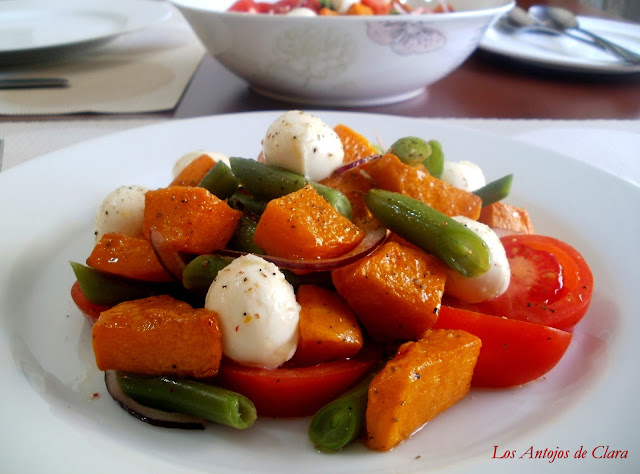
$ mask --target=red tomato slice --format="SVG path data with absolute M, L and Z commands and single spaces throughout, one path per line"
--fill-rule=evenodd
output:
M 216 384 L 247 396 L 255 404 L 259 416 L 280 417 L 288 417 L 311 416 L 323 406 L 339 396 L 373 368 L 381 358 L 380 350 L 366 347 L 353 359 L 328 362 L 306 367 L 267 369 L 239 365 L 224 359 L 216 379 Z
M 238 0 L 228 8 L 228 11 L 233 12 L 260 13 L 256 4 L 253 0 Z
M 472 379 L 472 385 L 478 387 L 503 388 L 524 384 L 539 378 L 551 370 L 560 360 L 566 351 L 572 338 L 571 333 L 542 325 L 498 317 L 450 307 L 442 305 L 434 328 L 464 330 L 479 337 L 482 342 L 480 353 Z
M 71 296 L 73 301 L 88 321 L 92 324 L 99 318 L 101 312 L 110 308 L 111 306 L 94 304 L 88 300 L 82 291 L 77 280 L 72 286 L 71 291 Z
M 372 9 L 375 15 L 384 15 L 389 14 L 391 7 L 391 2 L 386 0 L 360 0 L 360 4 L 367 6 Z
M 590 268 L 582 256 L 576 249 L 557 239 L 547 236 L 527 234 L 505 236 L 501 238 L 511 265 L 512 278 L 507 291 L 494 299 L 474 304 L 460 303 L 448 297 L 444 301 L 448 305 L 482 313 L 506 317 L 512 319 L 531 322 L 565 330 L 573 327 L 585 314 L 590 304 L 593 287 L 593 278 Z

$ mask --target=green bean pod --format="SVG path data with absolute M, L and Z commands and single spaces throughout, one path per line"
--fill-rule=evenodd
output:
M 435 140 L 429 140 L 428 143 L 431 149 L 431 153 L 422 163 L 430 174 L 438 179 L 442 176 L 444 168 L 444 163 L 445 159 L 443 150 L 441 145 L 439 141 Z
M 343 193 L 333 188 L 317 183 L 311 182 L 312 185 L 317 192 L 335 209 L 347 219 L 352 220 L 353 214 L 352 207 L 350 202 Z
M 410 136 L 398 139 L 390 147 L 389 152 L 395 155 L 405 164 L 412 166 L 422 163 L 429 158 L 432 153 L 431 147 L 427 141 L 417 137 Z
M 436 256 L 453 269 L 466 277 L 475 277 L 487 271 L 490 266 L 489 249 L 482 238 L 462 224 L 432 208 L 423 202 L 398 193 L 377 189 L 372 189 L 365 196 L 365 202 L 373 214 L 389 229 L 425 251 Z
M 101 305 L 114 305 L 126 301 L 143 298 L 157 294 L 167 293 L 176 290 L 175 285 L 164 283 L 149 282 L 121 277 L 104 273 L 77 262 L 70 262 L 73 271 L 83 293 L 90 302 Z
M 309 429 L 309 437 L 314 446 L 319 450 L 325 452 L 333 452 L 338 451 L 358 437 L 362 431 L 365 419 L 369 385 L 374 374 L 371 374 L 333 401 L 321 408 L 313 417 Z
M 221 270 L 234 260 L 228 257 L 210 254 L 204 254 L 196 257 L 188 263 L 183 272 L 182 282 L 184 287 L 189 290 L 202 294 L 207 292 L 211 283 L 215 278 L 220 270 Z
M 222 161 L 218 161 L 213 167 L 202 179 L 199 184 L 200 187 L 203 187 L 219 198 L 224 200 L 229 198 L 235 193 L 239 186 L 239 182 L 230 168 Z
M 506 198 L 510 192 L 513 179 L 513 174 L 509 174 L 501 178 L 497 179 L 472 192 L 482 199 L 482 207 L 487 206 Z
M 260 216 L 246 211 L 241 217 L 232 237 L 228 245 L 228 248 L 239 251 L 252 253 L 260 255 L 265 253 L 255 242 L 253 238 Z
M 255 197 L 238 190 L 229 198 L 228 202 L 231 207 L 242 210 L 247 210 L 255 214 L 260 215 L 263 213 L 268 203 L 268 200 Z
M 253 425 L 257 417 L 257 412 L 253 403 L 243 395 L 218 387 L 197 381 L 168 376 L 148 376 L 118 372 L 116 377 L 119 385 L 123 392 L 137 402 L 143 405 L 165 411 L 181 413 L 201 417 L 214 422 L 240 429 L 245 429 Z
M 243 187 L 256 198 L 263 200 L 271 200 L 295 192 L 309 184 L 339 212 L 348 219 L 352 219 L 352 209 L 349 201 L 344 194 L 337 190 L 309 180 L 305 176 L 277 167 L 247 159 L 232 157 L 230 160 L 231 168 Z
M 301 175 L 281 168 L 268 165 L 254 160 L 235 157 L 231 157 L 230 162 L 231 168 L 234 174 L 238 179 L 243 187 L 253 195 L 261 199 L 269 200 L 278 198 L 296 191 L 307 185 L 308 179 Z

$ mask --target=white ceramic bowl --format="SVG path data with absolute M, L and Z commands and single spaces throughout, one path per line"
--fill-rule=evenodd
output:
M 420 94 L 424 88 L 450 73 L 469 57 L 494 19 L 511 9 L 516 3 L 512 0 L 449 0 L 456 12 L 421 15 L 343 16 L 302 17 L 225 12 L 235 0 L 170 0 L 182 13 L 211 55 L 230 71 L 248 82 L 251 88 L 263 95 L 290 102 L 323 106 L 359 106 L 378 105 L 406 100 Z

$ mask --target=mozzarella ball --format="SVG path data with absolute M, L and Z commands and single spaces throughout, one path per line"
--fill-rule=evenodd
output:
M 485 242 L 489 250 L 490 269 L 477 277 L 470 278 L 465 277 L 454 270 L 448 270 L 445 286 L 445 292 L 461 301 L 469 303 L 475 303 L 491 299 L 505 292 L 509 285 L 511 276 L 510 267 L 504 248 L 499 238 L 493 230 L 484 224 L 462 216 L 457 216 L 453 219 L 463 224 L 482 238 Z
M 107 195 L 100 206 L 95 217 L 95 238 L 97 243 L 104 234 L 113 232 L 125 234 L 131 236 L 138 236 L 142 234 L 145 202 L 145 193 L 150 189 L 145 187 L 136 185 L 128 185 L 119 187 Z
M 299 7 L 293 9 L 286 13 L 287 16 L 299 16 L 310 17 L 317 16 L 316 12 L 313 10 L 309 8 L 303 7 Z
M 351 5 L 359 2 L 359 0 L 331 0 L 331 5 L 333 9 L 341 13 L 346 13 L 349 8 Z
M 319 181 L 329 176 L 343 163 L 344 151 L 340 138 L 334 130 L 317 117 L 302 111 L 295 110 L 287 112 L 281 116 L 268 128 L 263 144 L 263 152 L 266 163 L 272 165 L 281 167 L 305 176 L 312 181 Z
M 484 186 L 486 183 L 484 175 L 480 167 L 471 162 L 467 161 L 453 162 L 445 161 L 441 179 L 458 188 L 468 191 L 473 191 Z
M 173 179 L 187 166 L 197 158 L 204 154 L 210 156 L 215 162 L 222 161 L 228 166 L 230 166 L 229 159 L 227 155 L 221 153 L 202 150 L 195 150 L 185 154 L 175 162 L 172 173 Z
M 220 271 L 208 290 L 205 301 L 205 308 L 217 312 L 222 334 L 223 355 L 241 364 L 271 369 L 276 368 L 291 358 L 296 351 L 298 338 L 298 327 L 300 308 L 293 289 L 277 266 L 253 254 L 248 254 L 236 259 Z

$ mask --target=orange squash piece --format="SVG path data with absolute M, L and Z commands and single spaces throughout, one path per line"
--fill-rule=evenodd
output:
M 344 150 L 344 155 L 343 162 L 347 163 L 372 155 L 378 154 L 379 150 L 366 138 L 349 127 L 343 124 L 339 124 L 334 127 L 334 130 L 342 142 Z
M 204 188 L 184 186 L 171 186 L 171 187 L 148 191 L 145 196 L 145 205 L 143 225 L 143 235 L 148 239 L 153 228 L 157 229 L 165 239 L 173 244 L 178 251 L 194 254 L 205 254 L 224 247 L 232 237 L 241 216 L 243 212 L 231 208 L 225 201 L 221 200 Z
M 206 174 L 212 169 L 216 162 L 215 160 L 208 155 L 204 154 L 196 158 L 186 166 L 183 169 L 173 180 L 170 184 L 170 186 L 198 186 Z
M 358 245 L 364 237 L 364 232 L 332 207 L 332 206 L 309 185 L 299 190 L 270 201 L 257 224 L 254 235 L 254 242 L 269 255 L 299 259 L 319 259 L 336 257 L 347 253 Z
M 368 6 L 364 5 L 360 3 L 352 3 L 346 11 L 346 15 L 368 15 L 366 16 L 374 15 L 373 9 Z
M 445 215 L 452 216 L 465 216 L 472 219 L 477 220 L 480 215 L 482 204 L 481 198 L 469 192 L 460 189 L 430 175 L 423 166 L 410 166 L 403 163 L 399 158 L 392 154 L 385 154 L 382 158 L 368 164 L 367 171 L 375 183 L 377 187 L 383 189 L 404 194 L 424 202 Z
M 298 331 L 299 335 L 297 349 L 292 361 L 299 365 L 313 365 L 323 362 L 351 357 L 358 353 L 363 345 L 363 335 L 355 315 L 342 298 L 334 291 L 313 284 L 304 284 L 299 287 L 296 296 L 297 300 L 301 307 Z
M 340 174 L 335 173 L 319 182 L 322 184 L 342 192 L 349 201 L 351 205 L 353 213 L 353 222 L 357 224 L 360 228 L 366 227 L 366 224 L 375 219 L 366 205 L 364 199 L 365 194 L 373 187 L 373 182 L 357 169 L 353 169 Z
M 435 257 L 415 247 L 402 245 L 397 242 L 387 242 L 368 256 L 352 264 L 337 269 L 332 272 L 332 280 L 338 293 L 344 298 L 356 314 L 363 328 L 376 341 L 415 340 L 426 330 L 431 328 L 436 322 L 445 284 L 446 270 L 443 264 Z
M 222 354 L 221 334 L 216 313 L 205 309 L 194 309 L 188 304 L 166 295 L 161 295 L 121 303 L 108 310 L 102 312 L 92 329 L 92 342 L 97 365 L 100 370 L 118 370 L 151 375 L 171 374 L 188 377 L 206 378 L 216 375 L 219 367 Z
M 527 234 L 535 234 L 535 230 L 528 213 L 526 209 L 520 208 L 501 202 L 497 202 L 487 206 L 483 207 L 479 218 L 479 222 L 483 223 L 493 228 L 505 229 Z
M 107 273 L 137 280 L 165 282 L 174 280 L 165 270 L 160 263 L 149 241 L 143 238 L 132 237 L 121 233 L 106 233 L 96 244 L 86 261 L 87 265 L 97 270 Z
M 426 332 L 420 340 L 405 343 L 398 349 L 397 353 L 373 379 L 369 387 L 366 413 L 367 447 L 380 451 L 388 451 L 411 435 L 430 420 L 466 396 L 470 389 L 471 380 L 481 346 L 481 339 L 462 330 L 431 330 Z

